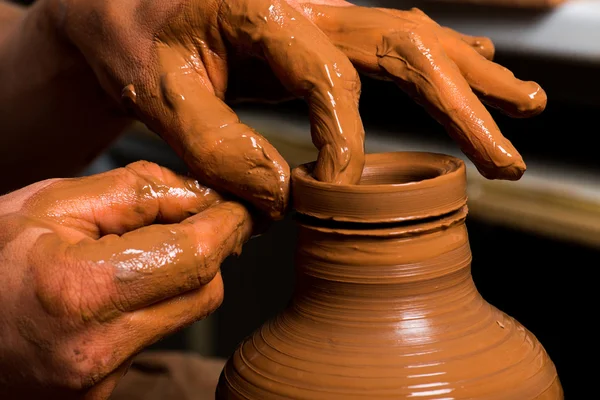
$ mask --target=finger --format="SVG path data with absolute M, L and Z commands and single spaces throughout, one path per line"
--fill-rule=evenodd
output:
M 476 95 L 485 103 L 512 117 L 519 118 L 531 117 L 539 114 L 545 109 L 547 102 L 546 92 L 536 83 L 531 81 L 522 81 L 516 78 L 510 70 L 486 59 L 472 48 L 462 42 L 455 40 L 454 45 L 443 46 L 447 54 L 456 64 Z M 447 42 L 453 39 L 447 37 Z
M 520 155 L 508 140 L 503 137 L 490 114 L 474 94 L 456 66 L 445 54 L 441 45 L 431 31 L 424 29 L 411 29 L 406 32 L 398 31 L 384 38 L 384 44 L 378 52 L 379 64 L 403 89 L 423 103 L 428 112 L 442 124 L 468 157 L 472 160 L 481 173 L 487 178 L 515 180 L 520 178 L 525 170 L 525 165 Z
M 459 39 L 476 51 L 482 56 L 488 60 L 493 61 L 495 54 L 495 47 L 491 39 L 481 36 L 472 36 L 460 33 L 450 28 L 445 27 L 441 27 L 444 32 L 449 36 L 447 37 L 453 37 Z M 445 41 L 443 39 L 442 44 L 445 48 L 450 44 L 445 44 Z
M 489 60 L 493 59 L 495 52 L 495 48 L 492 41 L 486 37 L 473 36 L 462 34 L 450 28 L 440 26 L 440 25 L 418 8 L 413 8 L 407 11 L 401 10 L 378 8 L 380 10 L 397 17 L 407 19 L 412 21 L 416 21 L 436 27 L 441 30 L 444 34 L 438 36 L 445 49 L 449 46 L 453 46 L 456 40 L 462 41 L 470 46 L 480 54 Z M 450 41 L 445 41 L 446 38 L 455 39 Z
M 101 334 L 111 345 L 110 355 L 104 355 L 104 367 L 106 371 L 118 370 L 108 376 L 103 386 L 94 391 L 95 394 L 106 394 L 112 392 L 115 385 L 122 376 L 124 369 L 129 367 L 132 357 L 159 340 L 168 336 L 206 317 L 220 306 L 223 298 L 223 282 L 219 271 L 214 278 L 204 286 L 151 305 L 142 309 L 122 314 L 108 324 L 102 326 Z M 104 396 L 91 398 L 108 398 Z
M 86 392 L 82 397 L 84 400 L 107 399 L 109 398 L 117 385 L 127 372 L 132 363 L 132 359 L 126 359 L 121 365 L 112 365 L 108 366 L 112 372 Z M 116 369 L 112 369 L 116 367 Z
M 494 54 L 494 48 L 492 42 L 486 38 L 463 35 L 451 29 L 441 27 L 418 8 L 414 8 L 409 11 L 402 11 L 386 9 L 380 9 L 393 15 L 418 21 L 427 25 L 439 27 L 440 32 L 436 35 L 446 53 L 456 64 L 471 87 L 482 101 L 491 106 L 499 109 L 508 115 L 514 117 L 529 117 L 539 114 L 544 110 L 547 100 L 545 93 L 537 83 L 520 81 L 507 69 L 497 64 L 490 62 Z
M 222 200 L 221 196 L 211 189 L 202 186 L 194 179 L 180 176 L 165 168 L 153 163 L 142 161 L 109 172 L 82 178 L 60 180 L 43 189 L 30 199 L 25 206 L 31 216 L 51 218 L 65 226 L 77 229 L 95 239 L 108 234 L 121 234 L 155 222 L 166 223 L 175 223 L 197 213 Z
M 274 218 L 281 218 L 287 207 L 289 195 L 289 166 L 273 146 L 263 137 L 248 126 L 242 123 L 234 112 L 205 85 L 206 80 L 200 72 L 186 70 L 187 61 L 181 53 L 163 45 L 159 45 L 159 57 L 161 61 L 161 95 L 169 107 L 159 112 L 152 108 L 141 111 L 144 115 L 160 115 L 158 131 L 163 133 L 164 138 L 181 156 L 196 178 L 204 184 L 230 193 L 251 203 Z
M 224 259 L 232 254 L 240 254 L 242 245 L 251 237 L 252 221 L 247 210 L 238 203 L 225 202 L 214 205 L 205 211 L 189 218 L 178 224 L 147 226 L 120 236 L 113 235 L 105 236 L 98 240 L 86 240 L 71 246 L 67 250 L 66 259 L 85 268 L 81 275 L 93 277 L 88 284 L 98 289 L 92 291 L 95 297 L 88 300 L 95 302 L 87 307 L 98 314 L 98 318 L 118 312 L 129 312 L 203 286 L 213 279 Z
M 314 174 L 318 180 L 342 184 L 351 184 L 359 181 L 364 163 L 364 131 L 358 109 L 360 82 L 356 71 L 346 56 L 331 43 L 325 34 L 313 24 L 299 11 L 285 2 L 258 1 L 253 9 L 239 14 L 232 4 L 224 3 L 224 20 L 228 21 L 225 29 L 232 42 L 251 41 L 251 46 L 260 56 L 264 57 L 277 77 L 288 90 L 297 96 L 305 98 L 309 106 L 312 139 L 319 152 Z M 248 12 L 256 14 L 249 16 Z
M 214 278 L 207 284 L 197 289 L 152 305 L 148 307 L 123 315 L 119 320 L 115 321 L 116 330 L 123 332 L 130 332 L 131 334 L 121 335 L 118 342 L 125 347 L 124 354 L 131 354 L 139 351 L 163 338 L 176 332 L 185 327 L 205 318 L 216 310 L 222 304 L 224 289 L 221 275 L 218 271 Z
M 437 25 L 446 35 L 439 35 L 442 44 L 445 49 L 447 45 L 451 45 L 454 43 L 446 43 L 444 38 L 450 38 L 462 41 L 471 47 L 484 57 L 490 60 L 493 59 L 495 52 L 495 48 L 492 41 L 486 37 L 473 36 L 462 34 L 450 28 L 443 27 L 438 24 L 426 14 L 418 8 L 413 8 L 409 11 L 422 22 Z

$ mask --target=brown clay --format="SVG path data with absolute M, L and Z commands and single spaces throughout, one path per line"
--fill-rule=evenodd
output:
M 311 164 L 293 170 L 293 200 L 300 200 L 301 211 L 321 217 L 300 217 L 296 267 L 297 277 L 296 291 L 288 308 L 243 342 L 224 368 L 216 394 L 217 399 L 328 399 L 480 399 L 563 399 L 563 393 L 554 365 L 534 335 L 512 318 L 487 303 L 478 292 L 471 277 L 471 255 L 465 222 L 467 211 L 464 193 L 465 171 L 462 161 L 449 156 L 417 153 L 368 154 L 361 184 L 334 191 L 326 184 L 317 182 L 308 175 Z M 413 211 L 420 219 L 407 222 L 382 224 L 374 222 L 398 220 L 391 215 L 395 208 L 399 215 L 406 211 L 402 201 L 390 202 L 382 216 L 376 214 L 385 196 L 400 196 L 404 192 L 412 205 L 415 187 L 420 187 L 425 201 Z M 306 203 L 306 191 L 322 189 L 325 202 L 337 202 L 338 219 L 362 220 L 363 224 L 325 221 L 323 211 L 334 209 L 321 207 L 314 196 Z M 463 196 L 450 204 L 444 196 L 433 196 L 449 180 Z M 372 210 L 354 208 L 359 194 L 372 204 Z M 443 209 L 445 214 L 425 219 Z M 352 218 L 340 218 L 347 211 Z M 423 173 L 436 170 L 436 175 Z
M 373 223 L 415 220 L 442 215 L 457 209 L 466 202 L 465 181 L 464 177 L 465 169 L 464 163 L 457 159 L 451 158 L 440 160 L 436 153 L 404 153 L 400 159 L 396 153 L 370 155 L 371 164 L 364 171 L 358 185 L 351 186 L 334 184 L 316 181 L 311 174 L 314 164 L 310 164 L 295 170 L 292 183 L 292 190 L 294 194 L 294 208 L 301 214 L 323 219 L 351 222 L 368 222 Z

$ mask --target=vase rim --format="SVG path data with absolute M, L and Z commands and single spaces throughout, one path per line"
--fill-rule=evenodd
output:
M 318 181 L 311 175 L 315 162 L 301 165 L 292 171 L 292 192 L 293 206 L 298 213 L 323 220 L 360 223 L 389 223 L 421 220 L 448 214 L 460 209 L 466 204 L 466 169 L 463 161 L 450 155 L 425 152 L 390 152 L 382 153 L 366 154 L 365 165 L 359 185 L 342 185 Z

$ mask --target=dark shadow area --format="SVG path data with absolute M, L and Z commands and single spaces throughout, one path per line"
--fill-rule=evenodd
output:
M 225 298 L 221 308 L 217 311 L 218 327 L 218 336 L 217 355 L 224 357 L 229 357 L 242 339 L 249 335 L 265 321 L 274 316 L 285 307 L 293 292 L 294 278 L 293 262 L 297 234 L 292 217 L 288 216 L 285 220 L 274 224 L 266 234 L 253 239 L 245 246 L 241 257 L 227 259 L 222 268 L 222 273 L 225 285 Z
M 575 388 L 584 383 L 579 378 L 582 366 L 568 361 L 573 359 L 569 356 L 581 350 L 578 344 L 566 339 L 573 328 L 571 311 L 576 307 L 577 297 L 572 296 L 574 281 L 570 276 L 576 260 L 599 260 L 600 251 L 534 236 L 527 233 L 487 224 L 471 218 L 467 222 L 473 256 L 472 271 L 474 280 L 479 291 L 487 301 L 516 319 L 537 336 L 556 365 L 565 393 L 574 393 Z

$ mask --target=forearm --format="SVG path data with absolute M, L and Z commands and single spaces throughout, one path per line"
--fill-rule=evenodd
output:
M 129 122 L 101 90 L 92 72 L 78 52 L 62 39 L 50 22 L 42 0 L 27 10 L 11 7 L 1 2 L 1 18 L 9 21 L 0 31 L 0 118 L 0 167 L 4 175 L 0 182 L 0 192 L 6 192 L 33 182 L 51 177 L 68 176 L 78 172 L 97 156 L 123 129 Z

